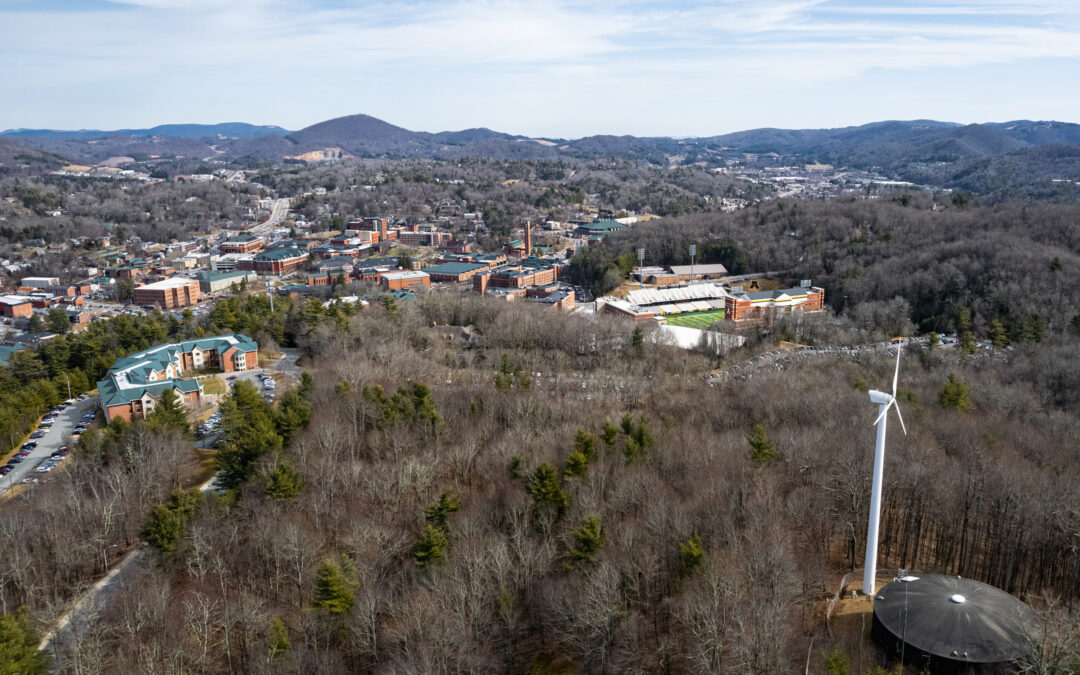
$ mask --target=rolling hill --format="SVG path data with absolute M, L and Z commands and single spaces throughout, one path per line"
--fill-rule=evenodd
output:
M 750 154 L 776 153 L 776 161 L 795 164 L 818 162 L 861 169 L 874 169 L 902 179 L 938 186 L 1007 193 L 1030 183 L 1032 175 L 1079 180 L 1072 152 L 1080 146 L 1080 125 L 1053 121 L 1017 121 L 966 125 L 931 120 L 885 121 L 833 129 L 757 129 L 701 138 L 646 137 L 597 135 L 571 140 L 543 139 L 550 143 L 484 128 L 433 133 L 409 130 L 363 113 L 324 121 L 296 131 L 238 123 L 210 125 L 163 125 L 152 128 L 106 132 L 89 130 L 71 131 L 18 129 L 0 133 L 24 146 L 85 162 L 119 155 L 177 157 L 195 161 L 253 159 L 272 161 L 328 148 L 339 148 L 353 157 L 456 159 L 469 156 L 496 159 L 555 159 L 572 160 L 612 157 L 661 165 L 699 161 L 716 163 Z

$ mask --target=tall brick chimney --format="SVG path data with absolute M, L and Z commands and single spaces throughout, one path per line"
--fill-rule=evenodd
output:
M 525 235 L 524 239 L 525 247 L 525 255 L 526 257 L 530 255 L 532 250 L 531 241 L 531 222 L 527 221 L 525 225 Z
M 384 242 L 387 241 L 387 218 L 380 218 L 380 242 Z

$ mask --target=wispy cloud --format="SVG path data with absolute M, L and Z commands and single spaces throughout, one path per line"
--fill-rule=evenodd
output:
M 811 87 L 845 100 L 864 94 L 871 78 L 910 87 L 921 72 L 921 98 L 946 69 L 965 69 L 969 79 L 1051 61 L 1071 78 L 1080 60 L 1080 3 L 1059 1 L 939 0 L 884 7 L 869 0 L 739 0 L 664 2 L 657 0 L 472 0 L 387 2 L 250 0 L 70 0 L 63 8 L 0 4 L 0 85 L 14 104 L 0 110 L 0 125 L 125 126 L 175 120 L 247 119 L 296 126 L 346 112 L 373 112 L 429 130 L 486 123 L 538 133 L 629 131 L 680 134 L 706 130 L 718 105 L 737 100 L 756 117 L 789 118 L 796 110 L 775 108 L 794 89 L 812 97 Z M 955 110 L 955 87 L 938 91 L 942 110 Z M 1062 92 L 1060 109 L 1077 111 L 1079 93 Z M 660 113 L 657 101 L 676 102 L 683 119 Z M 992 111 L 991 101 L 971 101 L 972 117 L 980 104 Z

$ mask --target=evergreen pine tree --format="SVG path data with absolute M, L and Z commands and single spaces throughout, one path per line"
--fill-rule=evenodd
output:
M 574 450 L 567 456 L 566 467 L 564 473 L 566 477 L 582 476 L 586 473 L 588 466 L 588 458 L 580 451 Z
M 279 462 L 271 472 L 267 484 L 266 493 L 275 500 L 282 501 L 293 499 L 302 492 L 304 485 L 303 480 L 297 471 L 289 464 L 285 462 Z
M 167 388 L 162 390 L 160 400 L 146 420 L 151 428 L 171 428 L 187 432 L 191 429 L 187 419 L 187 412 L 183 404 L 172 389 Z
M 767 434 L 765 427 L 761 424 L 756 424 L 753 433 L 746 436 L 747 440 L 750 445 L 750 457 L 756 464 L 763 464 L 776 457 L 779 453 L 774 444 Z
M 696 534 L 689 538 L 686 543 L 680 544 L 680 575 L 684 577 L 691 575 L 704 561 L 706 554 L 701 539 Z
M 452 490 L 446 490 L 441 494 L 437 503 L 433 506 L 425 510 L 425 518 L 428 523 L 440 529 L 445 533 L 449 533 L 448 526 L 448 516 L 460 510 L 460 500 L 456 493 Z
M 991 321 L 989 328 L 989 333 L 992 344 L 997 349 L 1001 349 L 1005 347 L 1009 344 L 1009 339 L 1005 327 L 997 318 Z
M 596 557 L 604 545 L 605 537 L 600 519 L 598 515 L 593 514 L 583 519 L 579 527 L 571 533 L 575 544 L 569 548 L 569 561 L 566 565 L 572 569 L 581 569 L 595 562 Z
M 526 491 L 533 497 L 532 515 L 534 522 L 542 531 L 547 532 L 553 522 L 561 518 L 570 503 L 569 497 L 561 487 L 557 470 L 549 464 L 541 463 L 526 482 Z
M 275 616 L 271 618 L 268 631 L 269 659 L 272 661 L 285 654 L 291 646 L 287 628 L 282 620 L 279 617 Z
M 603 426 L 603 431 L 602 438 L 609 452 L 615 451 L 619 430 L 617 427 L 609 422 L 605 422 Z
M 429 524 L 425 528 L 413 548 L 414 561 L 420 568 L 425 568 L 431 565 L 441 563 L 446 558 L 449 541 L 446 533 L 437 527 Z
M 579 452 L 584 456 L 586 460 L 591 460 L 595 454 L 595 436 L 584 429 L 579 429 L 576 433 L 573 449 L 574 452 Z
M 35 675 L 48 672 L 48 659 L 45 652 L 38 651 L 39 640 L 26 607 L 19 607 L 14 614 L 5 614 L 0 617 L 0 675 Z
M 327 611 L 335 615 L 342 615 L 348 613 L 354 602 L 355 587 L 347 577 L 339 562 L 331 558 L 326 558 L 320 565 L 316 573 L 314 608 Z
M 950 409 L 964 411 L 969 411 L 974 407 L 971 403 L 967 387 L 952 374 L 949 373 L 947 381 L 942 390 L 939 396 L 939 403 L 945 409 Z

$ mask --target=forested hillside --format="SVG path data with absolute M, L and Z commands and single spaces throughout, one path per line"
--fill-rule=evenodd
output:
M 385 300 L 349 317 L 306 305 L 288 330 L 305 351 L 313 377 L 272 410 L 243 386 L 224 404 L 228 440 L 218 459 L 236 490 L 223 498 L 173 495 L 142 530 L 160 551 L 143 581 L 99 614 L 73 650 L 60 655 L 69 669 L 139 672 L 524 672 L 791 672 L 804 663 L 812 637 L 814 664 L 835 646 L 857 655 L 859 647 L 827 640 L 819 610 L 838 577 L 861 560 L 873 434 L 867 386 L 881 386 L 892 374 L 889 358 L 808 360 L 790 369 L 710 387 L 700 376 L 711 362 L 700 355 L 636 340 L 627 323 L 579 318 L 482 298 L 435 294 L 411 303 Z M 909 434 L 890 441 L 881 564 L 973 576 L 1035 599 L 1041 592 L 1076 595 L 1079 421 L 1075 407 L 1042 400 L 1031 363 L 1075 347 L 1076 337 L 1057 335 L 994 359 L 936 348 L 904 357 L 900 385 Z M 98 471 L 122 471 L 121 459 L 150 472 L 169 467 L 136 425 L 101 441 L 102 456 L 83 454 L 72 472 L 8 520 L 1 561 L 7 601 L 50 615 L 37 584 L 64 577 L 40 548 L 20 534 L 52 519 L 101 481 Z M 78 538 L 92 541 L 105 525 L 85 506 L 86 518 L 50 528 L 53 540 L 81 522 Z M 431 327 L 448 323 L 473 326 L 479 337 L 470 344 Z M 151 504 L 144 496 L 125 510 L 125 538 Z M 166 500 L 158 481 L 151 497 Z
M 854 315 L 870 312 L 874 304 L 902 297 L 913 320 L 922 331 L 955 331 L 957 308 L 968 309 L 976 334 L 988 337 L 991 323 L 998 320 L 1017 338 L 1035 318 L 1051 331 L 1060 333 L 1080 325 L 1080 229 L 1076 226 L 1080 213 L 1077 207 L 1044 205 L 1024 207 L 1012 204 L 978 208 L 956 199 L 900 194 L 878 200 L 820 201 L 778 201 L 728 214 L 698 214 L 649 222 L 616 233 L 606 240 L 603 251 L 586 251 L 578 264 L 581 283 L 596 284 L 614 257 L 645 247 L 647 264 L 689 264 L 688 244 L 698 243 L 701 262 L 723 262 L 732 273 L 775 271 L 791 279 L 810 279 L 826 289 L 826 303 Z

